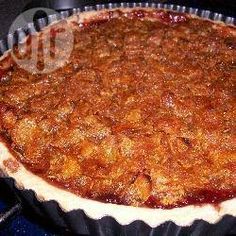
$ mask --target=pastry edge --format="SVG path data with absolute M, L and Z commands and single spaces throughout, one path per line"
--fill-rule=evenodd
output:
M 55 200 L 64 212 L 68 212 L 74 210 L 83 210 L 87 216 L 93 219 L 100 219 L 105 216 L 112 216 L 116 221 L 122 225 L 126 225 L 138 220 L 140 220 L 152 227 L 156 227 L 167 221 L 171 221 L 180 226 L 189 226 L 196 220 L 203 220 L 212 223 L 218 222 L 223 216 L 228 215 L 236 216 L 236 198 L 224 201 L 216 205 L 212 204 L 190 205 L 188 206 L 170 209 L 158 209 L 120 205 L 109 203 L 105 203 L 80 197 L 75 194 L 52 185 L 43 179 L 29 171 L 12 155 L 9 149 L 4 142 L 0 142 L 0 176 L 5 177 L 10 177 L 14 179 L 16 187 L 21 190 L 33 190 L 36 196 L 39 201 L 46 201 Z M 13 170 L 10 166 L 6 165 L 6 161 L 12 162 L 17 166 L 17 170 Z

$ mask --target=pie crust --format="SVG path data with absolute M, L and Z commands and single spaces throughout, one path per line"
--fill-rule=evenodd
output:
M 93 219 L 100 219 L 105 216 L 112 216 L 116 221 L 122 225 L 126 225 L 133 222 L 133 221 L 140 220 L 146 223 L 152 227 L 155 227 L 167 221 L 171 221 L 180 226 L 187 226 L 192 224 L 194 220 L 201 219 L 211 223 L 217 223 L 223 216 L 228 215 L 236 216 L 236 198 L 224 201 L 216 205 L 212 204 L 191 205 L 170 209 L 153 209 L 141 207 L 137 207 L 98 202 L 98 201 L 82 198 L 72 193 L 54 186 L 29 171 L 13 156 L 10 150 L 3 140 L 0 143 L 0 176 L 14 178 L 17 189 L 30 189 L 34 191 L 38 200 L 43 201 L 55 200 L 60 206 L 63 211 L 68 212 L 73 210 L 82 209 L 86 215 Z M 98 14 L 104 13 L 105 18 L 106 14 L 110 10 L 102 10 L 104 11 L 84 12 L 79 14 L 79 23 L 82 23 L 88 20 L 96 18 Z M 77 16 L 73 16 L 67 19 L 68 22 L 74 22 Z M 118 8 L 124 12 L 128 12 L 135 9 L 124 9 Z M 145 8 L 145 11 L 153 10 Z M 138 11 L 140 8 L 136 8 Z

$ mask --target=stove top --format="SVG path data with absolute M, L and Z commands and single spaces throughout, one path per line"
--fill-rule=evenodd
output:
M 1 227 L 0 225 L 0 236 L 15 235 L 32 235 L 47 236 L 62 235 L 59 230 L 53 228 L 41 219 L 37 218 L 38 217 L 31 213 L 33 212 L 28 212 L 27 209 L 21 210 L 19 206 L 15 212 L 12 217 L 10 217 Z M 17 202 L 17 198 L 14 195 L 9 189 L 4 182 L 0 179 L 0 214 L 10 209 L 14 206 L 18 207 Z M 1 225 L 1 221 L 0 224 Z

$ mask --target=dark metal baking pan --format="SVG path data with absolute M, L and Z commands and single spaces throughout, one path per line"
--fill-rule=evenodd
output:
M 20 28 L 13 34 L 8 34 L 6 38 L 0 40 L 0 55 L 12 47 L 12 45 L 22 42 L 24 36 L 30 34 L 36 30 L 39 31 L 43 29 L 47 25 L 52 22 L 51 18 L 52 19 L 60 20 L 73 14 L 75 14 L 81 11 L 100 10 L 106 8 L 110 9 L 118 7 L 145 7 L 160 8 L 177 11 L 177 12 L 188 13 L 196 15 L 202 18 L 208 19 L 216 21 L 221 21 L 227 24 L 236 25 L 236 18 L 230 16 L 226 16 L 220 13 L 216 13 L 208 10 L 204 10 L 197 8 L 183 6 L 171 4 L 143 2 L 138 3 L 136 2 L 132 3 L 126 2 L 122 2 L 120 3 L 112 3 L 91 5 L 83 6 L 80 8 L 72 8 L 67 10 L 63 10 L 64 8 L 56 15 L 50 15 L 46 17 L 42 18 L 38 18 L 33 22 L 29 22 L 25 28 Z M 60 6 L 62 5 L 55 5 L 55 8 Z M 65 9 L 68 5 L 64 5 Z M 43 5 L 44 8 L 48 5 Z M 36 5 L 39 6 L 41 5 Z
M 91 235 L 130 235 L 164 235 L 168 236 L 183 235 L 232 235 L 236 234 L 236 217 L 234 217 L 227 215 L 216 224 L 210 224 L 202 220 L 195 221 L 191 226 L 185 227 L 181 227 L 170 221 L 163 224 L 155 228 L 152 228 L 145 223 L 138 220 L 128 225 L 121 225 L 113 218 L 109 216 L 106 216 L 98 220 L 91 219 L 81 210 L 77 210 L 66 213 L 62 211 L 57 202 L 53 201 L 42 202 L 37 199 L 34 192 L 31 190 L 20 190 L 15 187 L 14 179 L 10 178 L 5 178 L 5 181 L 9 186 L 21 199 L 13 209 L 20 209 L 19 205 L 27 206 L 40 216 L 56 225 L 76 234 Z M 146 7 L 161 8 L 198 15 L 198 16 L 216 21 L 220 21 L 234 25 L 236 24 L 236 19 L 232 17 L 228 17 L 218 13 L 214 13 L 208 10 L 204 10 L 188 7 L 170 4 L 154 3 L 143 3 L 120 3 L 98 4 L 94 6 L 87 6 L 83 9 L 77 8 L 63 11 L 58 15 L 52 15 L 41 19 L 37 19 L 34 23 L 29 23 L 27 28 L 23 28 L 16 31 L 15 35 L 9 35 L 4 39 L 0 41 L 0 52 L 3 53 L 11 48 L 12 44 L 18 44 L 23 40 L 22 36 L 30 34 L 36 28 L 40 30 L 51 22 L 51 19 L 56 17 L 56 21 L 81 11 L 99 10 L 106 8 L 110 9 L 118 7 Z M 7 215 L 1 215 L 7 220 Z M 21 34 L 23 30 L 25 34 Z

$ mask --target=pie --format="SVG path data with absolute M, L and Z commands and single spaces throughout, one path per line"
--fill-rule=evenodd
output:
M 14 177 L 21 187 L 32 189 L 44 199 L 56 199 L 66 211 L 85 206 L 80 203 L 87 200 L 90 204 L 89 215 L 116 214 L 120 222 L 125 222 L 124 214 L 114 209 L 130 210 L 129 220 L 138 216 L 134 213 L 140 212 L 139 217 L 154 226 L 159 219 L 149 219 L 150 214 L 163 214 L 162 222 L 170 218 L 181 224 L 187 224 L 195 218 L 205 218 L 209 221 L 214 221 L 224 214 L 236 215 L 236 131 L 235 127 L 236 105 L 236 27 L 197 18 L 191 15 L 162 10 L 146 9 L 130 9 L 104 10 L 100 12 L 87 12 L 60 22 L 55 26 L 66 25 L 72 29 L 74 37 L 74 46 L 69 58 L 62 67 L 49 73 L 33 73 L 25 70 L 15 63 L 10 53 L 5 54 L 0 63 L 0 120 L 1 142 L 0 168 L 4 174 Z M 40 47 L 38 54 L 39 63 L 43 60 L 43 54 Z M 29 46 L 35 37 L 29 37 L 26 42 Z M 61 53 L 65 53 L 62 42 L 60 47 Z M 21 49 L 16 47 L 12 50 L 16 53 Z M 29 57 L 30 49 L 23 56 Z M 178 220 L 179 212 L 184 213 Z M 188 217 L 183 216 L 188 211 Z

